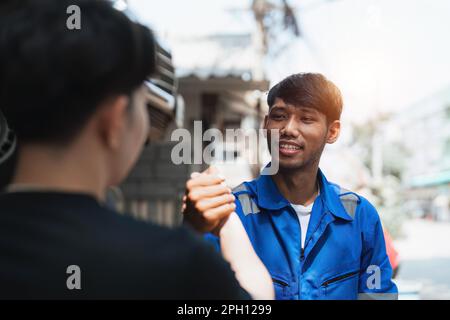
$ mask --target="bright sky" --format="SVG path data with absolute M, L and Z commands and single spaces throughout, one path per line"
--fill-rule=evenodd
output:
M 305 36 L 302 40 L 291 40 L 291 44 L 276 59 L 269 61 L 267 73 L 271 81 L 275 82 L 292 73 L 303 71 L 315 71 L 322 72 L 339 86 L 343 92 L 345 103 L 344 116 L 358 122 L 376 114 L 377 110 L 388 111 L 397 110 L 450 85 L 450 43 L 448 33 L 450 29 L 450 0 L 291 0 L 290 3 L 295 7 L 300 26 Z M 188 36 L 221 33 L 242 33 L 251 32 L 255 27 L 249 10 L 251 0 L 158 0 L 129 0 L 131 9 L 145 22 L 150 24 L 163 39 L 184 35 Z

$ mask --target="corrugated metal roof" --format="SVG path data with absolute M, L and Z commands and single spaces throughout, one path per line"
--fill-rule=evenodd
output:
M 254 80 L 255 76 L 255 72 L 259 69 L 259 56 L 253 42 L 252 34 L 246 34 L 238 35 L 234 34 L 232 35 L 216 35 L 201 37 L 179 38 L 171 41 L 174 61 L 176 68 L 176 73 L 178 77 L 184 77 L 195 76 L 201 79 L 229 77 L 241 78 L 246 81 Z

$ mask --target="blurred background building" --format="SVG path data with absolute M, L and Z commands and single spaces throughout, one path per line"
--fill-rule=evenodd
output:
M 173 49 L 178 53 L 179 59 L 175 61 L 179 78 L 179 90 L 184 99 L 186 105 L 184 126 L 194 135 L 194 121 L 202 120 L 202 132 L 212 128 L 219 129 L 226 136 L 226 129 L 258 129 L 267 109 L 262 99 L 262 92 L 269 89 L 269 81 L 264 78 L 261 62 L 252 34 L 221 34 L 209 36 L 178 39 L 174 42 Z M 252 179 L 259 171 L 261 164 L 253 166 L 243 157 L 248 153 L 257 151 L 249 148 L 256 146 L 235 145 L 233 140 L 220 142 L 214 141 L 215 152 L 213 162 L 228 178 L 230 186 L 235 186 L 243 179 Z M 205 169 L 206 163 L 195 169 L 200 170 Z M 228 158 L 230 162 L 223 161 Z
M 396 115 L 391 124 L 404 135 L 408 137 L 404 142 L 408 153 L 408 157 L 403 169 L 402 176 L 404 187 L 408 192 L 404 195 L 412 205 L 417 207 L 415 214 L 420 217 L 424 217 L 439 221 L 450 221 L 449 205 L 450 193 L 450 86 L 408 107 L 408 112 Z

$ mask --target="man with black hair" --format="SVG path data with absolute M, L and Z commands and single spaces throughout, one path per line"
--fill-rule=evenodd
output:
M 143 83 L 155 69 L 155 42 L 150 29 L 131 21 L 108 2 L 99 0 L 29 0 L 2 3 L 0 37 L 0 98 L 1 108 L 19 140 L 18 161 L 12 183 L 0 197 L 0 299 L 30 298 L 35 299 L 149 298 L 158 299 L 246 299 L 251 297 L 240 286 L 229 264 L 198 236 L 183 228 L 173 230 L 137 221 L 108 209 L 104 204 L 106 187 L 121 183 L 137 159 L 148 133 L 148 121 Z M 219 210 L 225 218 L 234 210 L 232 191 L 221 185 L 222 179 L 212 172 L 200 187 L 215 185 L 216 196 L 209 207 Z M 66 26 L 67 6 L 78 5 L 81 13 L 81 29 L 68 30 Z M 225 233 L 239 231 L 240 224 L 230 223 Z M 239 282 L 252 293 L 252 284 L 247 285 L 243 274 Z M 233 264 L 234 251 L 232 247 L 227 253 L 228 261 Z M 265 269 L 255 255 L 253 261 L 264 274 Z
M 381 223 L 376 210 L 365 198 L 328 181 L 319 168 L 320 158 L 326 144 L 336 142 L 340 132 L 340 120 L 343 104 L 339 89 L 321 74 L 302 73 L 289 76 L 270 89 L 267 99 L 269 111 L 264 120 L 264 128 L 268 130 L 268 146 L 271 147 L 271 129 L 279 130 L 278 150 L 270 150 L 272 154 L 277 153 L 279 161 L 279 171 L 272 176 L 263 175 L 252 181 L 243 183 L 233 190 L 236 200 L 236 212 L 243 224 L 255 250 L 271 274 L 278 299 L 396 299 L 398 290 L 391 280 L 392 270 L 387 254 Z M 222 221 L 221 217 L 209 214 L 206 223 L 193 214 L 186 214 L 185 219 L 200 232 L 215 231 L 205 237 L 217 244 L 223 239 L 217 235 Z

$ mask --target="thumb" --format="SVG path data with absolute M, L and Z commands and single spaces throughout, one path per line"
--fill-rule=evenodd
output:
M 206 173 L 211 174 L 216 174 L 218 175 L 220 173 L 217 167 L 211 166 L 206 170 Z
M 193 179 L 201 175 L 199 172 L 192 172 L 190 177 Z
M 226 180 L 226 177 L 222 174 L 218 168 L 214 166 L 210 166 L 205 172 L 209 174 L 211 174 L 215 175 L 224 180 Z

